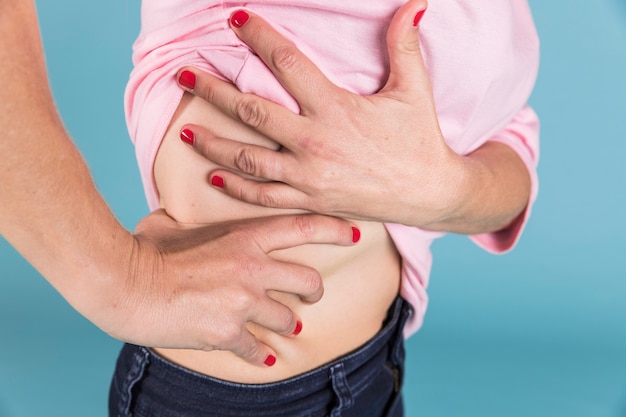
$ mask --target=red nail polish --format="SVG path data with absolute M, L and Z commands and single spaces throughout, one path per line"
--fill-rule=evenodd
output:
M 273 366 L 276 362 L 276 357 L 273 355 L 269 355 L 264 362 L 265 365 L 269 367 Z
M 357 243 L 360 239 L 361 237 L 361 233 L 359 229 L 355 227 L 352 227 L 353 234 L 353 238 L 352 239 L 353 243 Z
M 218 176 L 214 176 L 212 177 L 211 178 L 211 184 L 216 187 L 220 188 L 224 188 L 224 180 L 222 177 Z
M 191 90 L 195 89 L 196 79 L 196 75 L 190 71 L 186 70 L 180 74 L 179 81 L 180 85 L 181 85 Z
M 300 334 L 302 330 L 303 326 L 301 321 L 297 321 L 295 329 L 293 332 L 293 335 L 296 336 Z
M 195 141 L 195 136 L 193 132 L 189 129 L 183 129 L 180 134 L 180 138 L 181 140 L 189 145 L 193 146 Z
M 236 27 L 236 28 L 240 28 L 248 21 L 249 17 L 248 13 L 242 10 L 239 10 L 232 14 L 232 15 L 230 20 L 232 25 Z
M 417 27 L 423 16 L 426 10 L 421 10 L 423 11 L 420 11 L 416 14 L 413 22 L 413 26 Z

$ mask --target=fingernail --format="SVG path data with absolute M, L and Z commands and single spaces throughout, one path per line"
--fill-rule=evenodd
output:
M 222 177 L 218 176 L 212 176 L 211 179 L 211 184 L 216 187 L 220 188 L 224 188 L 224 180 Z
M 180 134 L 180 138 L 181 140 L 189 145 L 193 146 L 195 141 L 195 136 L 193 132 L 189 129 L 183 129 Z
M 353 234 L 353 238 L 352 239 L 353 243 L 357 243 L 360 239 L 361 237 L 361 233 L 359 229 L 355 227 L 352 227 Z
M 196 75 L 190 71 L 186 70 L 180 74 L 179 81 L 180 85 L 181 85 L 191 90 L 195 89 L 196 79 Z
M 232 25 L 236 27 L 236 28 L 240 28 L 248 21 L 249 17 L 248 13 L 242 10 L 239 10 L 232 14 L 230 21 L 231 20 Z
M 415 27 L 417 27 L 423 16 L 426 10 L 421 10 L 416 14 L 414 18 L 413 25 Z
M 302 330 L 303 326 L 301 321 L 297 321 L 295 329 L 293 332 L 293 335 L 296 336 L 300 334 Z
M 269 355 L 264 362 L 265 365 L 269 367 L 273 366 L 276 362 L 276 357 L 273 355 Z

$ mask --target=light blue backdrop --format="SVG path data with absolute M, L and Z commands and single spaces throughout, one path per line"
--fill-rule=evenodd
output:
M 434 246 L 436 263 L 430 288 L 431 304 L 423 330 L 409 341 L 409 378 L 406 389 L 408 416 L 555 417 L 626 417 L 626 55 L 626 0 L 566 1 L 531 1 L 542 42 L 542 65 L 532 103 L 542 119 L 541 191 L 531 222 L 516 251 L 500 258 L 485 254 L 460 237 L 448 237 Z M 88 161 L 100 189 L 122 222 L 130 229 L 147 211 L 123 118 L 122 93 L 130 66 L 130 46 L 138 29 L 139 1 L 91 2 L 83 0 L 37 1 L 53 90 L 65 123 Z M 67 306 L 60 296 L 4 242 L 0 240 L 0 417 L 105 417 L 108 382 L 119 344 L 107 337 Z

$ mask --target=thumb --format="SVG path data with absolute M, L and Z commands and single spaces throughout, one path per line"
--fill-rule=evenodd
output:
M 425 67 L 421 51 L 419 37 L 419 25 L 428 5 L 427 0 L 410 0 L 397 11 L 392 20 L 387 33 L 387 43 L 390 66 L 390 72 L 387 82 L 381 91 L 396 96 L 419 92 L 426 88 L 430 89 L 430 82 Z

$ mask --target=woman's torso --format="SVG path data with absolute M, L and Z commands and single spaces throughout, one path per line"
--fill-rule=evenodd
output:
M 209 352 L 159 349 L 160 354 L 176 363 L 196 371 L 227 380 L 252 383 L 279 380 L 307 371 L 332 360 L 356 348 L 375 335 L 380 328 L 390 305 L 398 293 L 400 276 L 400 261 L 393 245 L 382 223 L 355 222 L 361 232 L 361 239 L 357 245 L 349 247 L 329 245 L 306 245 L 271 253 L 272 257 L 289 262 L 311 266 L 320 272 L 324 280 L 324 295 L 320 303 L 304 304 L 297 296 L 275 293 L 271 295 L 291 308 L 304 325 L 301 334 L 294 338 L 281 336 L 254 325 L 248 326 L 253 333 L 277 352 L 277 364 L 270 368 L 260 368 L 247 363 L 226 351 Z M 190 95 L 185 95 L 164 138 L 156 159 L 154 173 L 162 204 L 171 216 L 184 223 L 201 224 L 288 213 L 288 211 L 257 207 L 236 201 L 214 189 L 208 183 L 208 175 L 215 165 L 207 161 L 181 142 L 178 135 L 184 123 L 202 123 L 210 126 L 214 133 L 246 142 L 275 146 L 271 141 L 226 118 L 208 104 Z
M 325 294 L 320 302 L 311 305 L 302 303 L 297 296 L 273 293 L 273 297 L 290 307 L 303 323 L 303 331 L 296 337 L 283 337 L 253 325 L 249 326 L 253 334 L 277 351 L 277 363 L 271 368 L 254 367 L 227 351 L 209 352 L 159 349 L 158 353 L 180 365 L 222 379 L 249 383 L 274 381 L 290 377 L 322 365 L 360 346 L 378 332 L 392 302 L 398 294 L 400 278 L 400 259 L 382 223 L 355 222 L 361 232 L 361 239 L 356 246 L 307 245 L 271 253 L 274 258 L 314 267 L 322 274 Z M 227 17 L 243 3 L 204 1 L 181 2 L 177 0 L 162 2 L 144 0 L 142 8 L 142 33 L 136 45 L 136 57 L 144 66 L 147 81 L 154 76 L 149 68 L 163 58 L 170 66 L 209 64 L 205 69 L 234 82 L 242 89 L 266 96 L 297 111 L 297 106 L 257 58 L 228 29 Z M 372 93 L 379 88 L 385 74 L 385 60 L 380 52 L 384 46 L 383 31 L 394 10 L 403 2 L 367 2 L 356 7 L 354 2 L 340 3 L 323 0 L 301 0 L 289 2 L 261 1 L 245 2 L 246 6 L 280 26 L 284 16 L 290 16 L 288 34 L 294 41 L 317 38 L 321 31 L 330 29 L 329 15 L 350 39 L 335 39 L 317 44 L 296 42 L 316 63 L 321 55 L 344 72 L 328 71 L 332 79 L 346 87 L 354 86 L 359 93 Z M 161 205 L 180 222 L 203 224 L 245 218 L 266 216 L 289 212 L 247 205 L 225 196 L 208 184 L 208 174 L 214 167 L 179 140 L 180 127 L 186 123 L 197 123 L 212 128 L 213 134 L 275 148 L 273 142 L 222 116 L 207 103 L 185 93 L 159 147 L 153 171 Z M 344 42 L 363 45 L 351 53 L 360 55 L 358 60 L 372 62 L 357 72 L 350 64 L 354 59 L 340 47 Z M 146 99 L 160 106 L 165 100 L 157 95 Z M 168 54 L 181 56 L 180 61 L 170 60 Z M 141 128 L 151 123 L 144 119 Z M 155 79 L 156 83 L 173 81 Z M 141 45 L 146 47 L 144 56 Z
M 235 217 L 260 216 L 277 212 L 244 205 L 226 198 L 206 184 L 211 167 L 177 138 L 180 124 L 211 120 L 214 128 L 220 127 L 239 139 L 266 141 L 236 126 L 228 126 L 200 102 L 185 96 L 162 144 L 163 130 L 162 121 L 171 119 L 162 102 L 181 98 L 173 76 L 182 65 L 194 65 L 236 83 L 240 89 L 267 96 L 297 112 L 297 106 L 259 61 L 233 34 L 226 22 L 228 15 L 243 3 L 191 1 L 182 4 L 177 0 L 143 1 L 142 32 L 135 46 L 134 59 L 136 66 L 127 90 L 127 115 L 131 134 L 136 144 L 142 176 L 151 206 L 155 208 L 157 192 L 151 188 L 153 170 L 165 208 L 183 221 L 206 222 L 224 220 L 224 212 Z M 505 2 L 471 3 L 456 1 L 432 2 L 420 26 L 422 49 L 432 80 L 440 123 L 447 141 L 458 152 L 464 154 L 476 148 L 507 123 L 523 105 L 534 80 L 536 65 L 536 35 L 525 0 L 514 0 Z M 297 248 L 275 255 L 319 267 L 324 277 L 326 293 L 321 303 L 306 307 L 288 296 L 285 300 L 302 318 L 304 330 L 298 338 L 285 340 L 258 329 L 260 337 L 279 347 L 278 364 L 270 370 L 250 368 L 225 352 L 204 353 L 181 351 L 160 351 L 166 356 L 185 366 L 220 377 L 251 382 L 278 379 L 302 371 L 355 347 L 375 332 L 398 288 L 400 260 L 382 224 L 359 223 L 363 238 L 354 248 L 322 246 Z M 386 72 L 385 32 L 390 18 L 404 0 L 361 2 L 355 1 L 299 0 L 295 1 L 253 1 L 244 4 L 266 18 L 291 39 L 337 84 L 360 94 L 372 94 L 384 83 Z M 159 152 L 154 171 L 151 166 L 158 148 Z M 293 10 L 288 20 L 287 9 Z

